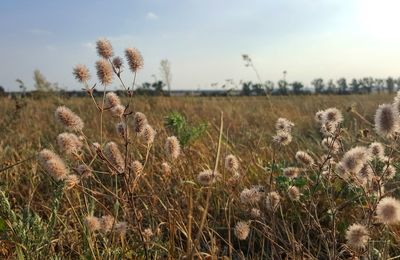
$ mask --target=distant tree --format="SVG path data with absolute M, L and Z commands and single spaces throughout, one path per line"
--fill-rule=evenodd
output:
M 316 79 L 315 79 L 310 83 L 314 86 L 315 92 L 316 93 L 318 94 L 323 93 L 325 87 L 324 82 L 322 78 L 318 78 Z
M 46 80 L 45 76 L 38 70 L 35 70 L 33 80 L 34 78 L 34 86 L 37 91 L 44 92 L 56 91 L 59 90 L 58 84 L 56 83 L 52 83 Z
M 331 94 L 336 92 L 336 86 L 332 79 L 330 79 L 327 84 L 327 93 Z
M 374 86 L 376 89 L 379 94 L 382 90 L 383 92 L 385 88 L 385 80 L 383 79 L 375 79 L 374 82 Z
M 168 89 L 168 94 L 170 95 L 171 90 L 172 74 L 171 69 L 171 65 L 168 59 L 163 59 L 165 60 L 161 60 L 160 65 L 160 69 L 163 81 L 164 81 Z
M 265 85 L 265 90 L 268 95 L 272 93 L 274 89 L 274 82 L 273 82 L 269 80 L 265 82 L 264 87 Z
M 348 87 L 347 82 L 345 78 L 341 78 L 336 81 L 338 88 L 338 93 L 341 94 L 346 94 L 347 92 Z
M 3 86 L 0 86 L 0 96 L 5 96 L 6 92 Z
M 351 90 L 352 93 L 355 94 L 361 93 L 360 92 L 360 88 L 361 84 L 358 80 L 353 78 L 350 84 Z
M 154 82 L 151 86 L 153 89 L 155 95 L 160 95 L 164 93 L 163 88 L 164 88 L 166 84 L 162 81 L 159 80 L 159 81 Z
M 367 93 L 369 94 L 371 93 L 374 86 L 374 79 L 371 77 L 366 77 L 360 80 L 360 81 L 363 93 Z
M 386 86 L 389 93 L 393 93 L 395 88 L 395 81 L 392 77 L 388 77 L 386 80 Z
M 252 83 L 250 82 L 243 82 L 242 87 L 242 95 L 249 96 L 251 95 L 251 89 Z
M 256 95 L 263 95 L 265 93 L 264 88 L 262 84 L 252 84 L 251 87 L 251 92 Z
M 286 80 L 279 80 L 278 83 L 278 88 L 279 94 L 283 95 L 287 95 L 288 93 L 288 87 L 287 89 L 288 84 Z
M 302 93 L 302 88 L 303 90 L 304 86 L 301 82 L 296 82 L 298 81 L 294 82 L 290 85 L 292 85 L 293 93 L 297 95 Z

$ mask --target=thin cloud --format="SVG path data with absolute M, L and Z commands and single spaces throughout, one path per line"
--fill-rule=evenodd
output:
M 28 30 L 28 33 L 35 35 L 49 35 L 54 34 L 50 31 L 42 29 L 35 28 L 33 29 Z
M 148 12 L 146 15 L 146 18 L 149 20 L 155 20 L 159 19 L 159 16 L 152 12 Z

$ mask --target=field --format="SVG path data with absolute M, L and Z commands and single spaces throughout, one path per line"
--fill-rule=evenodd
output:
M 376 220 L 376 206 L 382 194 L 371 196 L 362 188 L 329 167 L 329 171 L 335 172 L 331 177 L 321 176 L 325 164 L 320 163 L 322 156 L 327 154 L 338 163 L 345 153 L 357 145 L 368 146 L 375 140 L 383 143 L 397 170 L 398 146 L 390 139 L 377 136 L 374 129 L 374 117 L 379 104 L 393 103 L 394 94 L 373 94 L 375 95 L 319 96 L 233 97 L 133 97 L 130 108 L 134 112 L 142 112 L 156 132 L 154 142 L 144 143 L 132 130 L 133 113 L 120 118 L 113 117 L 111 111 L 104 111 L 103 118 L 90 98 L 59 98 L 25 99 L 16 104 L 16 100 L 5 98 L 0 99 L 0 167 L 1 171 L 0 224 L 0 255 L 5 258 L 42 258 L 48 256 L 75 259 L 79 257 L 97 259 L 145 258 L 152 259 L 166 258 L 175 259 L 182 258 L 285 259 L 339 259 L 366 256 L 377 259 L 400 255 L 400 230 L 398 225 L 384 225 Z M 54 117 L 58 106 L 67 106 L 84 121 L 83 131 L 77 133 L 83 144 L 80 152 L 64 153 L 57 143 L 57 136 L 66 130 Z M 339 136 L 341 145 L 338 154 L 325 151 L 320 142 L 324 138 L 314 117 L 317 111 L 337 107 L 344 116 Z M 169 158 L 165 143 L 168 136 L 179 135 L 179 129 L 166 124 L 166 118 L 176 111 L 185 117 L 189 126 L 208 125 L 192 141 L 182 147 L 177 159 Z M 60 155 L 70 173 L 78 175 L 78 180 L 58 180 L 38 161 L 38 153 L 46 148 Z M 291 131 L 293 139 L 289 145 L 281 145 L 273 141 L 276 131 L 275 124 L 278 118 L 286 118 L 295 124 Z M 359 247 L 353 245 L 345 233 L 352 223 L 360 223 L 369 227 L 369 242 Z M 284 175 L 284 169 L 290 166 L 299 166 L 294 155 L 300 150 L 308 153 L 318 166 L 301 167 L 300 177 L 292 179 Z M 126 166 L 119 174 L 105 147 L 109 141 L 116 142 Z M 386 186 L 387 195 L 398 197 L 396 187 L 397 175 Z M 218 176 L 212 174 L 206 186 L 198 175 L 208 169 L 217 170 Z M 224 160 L 229 155 L 234 155 L 239 161 L 238 169 L 231 170 Z M 128 136 L 118 135 L 115 124 L 127 121 Z M 293 185 L 301 191 L 300 199 L 293 199 L 287 192 Z M 273 190 L 279 194 L 279 202 L 271 208 L 272 198 L 268 197 Z M 88 173 L 77 170 L 83 163 L 93 169 Z M 243 190 L 253 188 L 250 198 L 243 195 Z M 109 216 L 110 229 L 102 227 L 107 221 L 105 216 Z M 139 161 L 143 169 L 139 169 L 132 161 Z M 91 146 L 95 141 L 101 145 L 97 149 Z M 262 198 L 258 201 L 246 201 L 258 196 Z M 171 171 L 165 170 L 165 161 L 169 164 Z M 129 100 L 125 98 L 120 100 L 124 104 Z

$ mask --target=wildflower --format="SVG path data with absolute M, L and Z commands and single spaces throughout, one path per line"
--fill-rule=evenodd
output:
M 114 67 L 119 70 L 122 68 L 123 62 L 121 58 L 119 57 L 114 57 L 112 61 Z
M 335 154 L 339 151 L 340 147 L 340 144 L 338 140 L 333 138 L 329 136 L 323 139 L 321 144 L 322 144 L 325 149 L 332 152 L 334 154 Z
M 146 124 L 147 126 L 147 120 L 146 116 L 142 113 L 140 112 L 136 112 L 133 119 L 133 125 L 134 131 L 138 134 L 140 134 L 143 130 L 145 126 Z
M 275 127 L 278 133 L 280 131 L 291 132 L 292 128 L 294 125 L 295 124 L 285 118 L 279 118 L 276 123 L 275 126 Z
M 300 163 L 306 166 L 312 166 L 314 163 L 314 159 L 307 153 L 303 151 L 298 151 L 295 156 L 296 160 Z
M 351 149 L 347 152 L 346 152 L 341 161 L 341 164 L 346 172 L 353 173 L 357 173 L 361 170 L 364 165 L 370 158 L 369 150 L 367 148 L 358 146 Z
M 376 210 L 378 220 L 383 223 L 388 225 L 392 224 L 396 224 L 400 222 L 400 201 L 392 197 L 386 197 L 382 199 L 381 199 L 378 204 Z
M 347 241 L 347 244 L 354 249 L 360 249 L 365 248 L 366 245 L 369 239 L 369 233 L 366 227 L 363 225 L 355 223 L 350 226 L 349 227 L 346 232 L 345 237 Z
M 383 168 L 383 178 L 386 180 L 390 180 L 394 178 L 396 174 L 396 168 L 392 165 L 388 165 Z
M 289 186 L 287 193 L 288 191 L 288 195 L 290 199 L 294 201 L 298 201 L 300 198 L 300 193 L 299 189 L 295 186 L 291 186 L 290 188 Z
M 289 145 L 292 140 L 292 135 L 290 133 L 282 131 L 280 131 L 273 137 L 273 141 L 278 144 L 284 146 Z
M 74 69 L 73 70 L 73 74 L 77 80 L 81 83 L 85 83 L 89 80 L 90 76 L 88 68 L 84 65 L 76 65 Z
M 107 143 L 104 150 L 105 154 L 106 157 L 109 161 L 119 172 L 123 172 L 125 163 L 122 155 L 118 148 L 117 144 L 113 142 L 108 142 L 110 143 Z
M 99 218 L 92 216 L 86 216 L 85 219 L 85 223 L 89 231 L 93 232 L 99 230 L 100 230 L 101 226 Z
M 324 115 L 325 111 L 319 110 L 321 111 L 316 112 L 315 117 L 315 121 L 318 123 L 322 124 L 323 122 Z
M 236 237 L 240 240 L 246 240 L 249 234 L 250 230 L 249 224 L 247 222 L 241 221 L 237 223 L 236 224 L 234 229 L 234 233 Z
M 108 108 L 112 108 L 116 106 L 121 104 L 119 97 L 113 92 L 108 92 L 105 96 L 105 107 Z
M 300 169 L 296 167 L 288 167 L 283 169 L 283 174 L 287 177 L 293 179 L 293 178 L 297 178 L 300 172 Z
M 99 81 L 104 85 L 110 85 L 112 82 L 113 74 L 111 65 L 105 60 L 100 60 L 96 62 L 96 66 L 97 74 Z
M 274 192 L 269 192 L 266 197 L 266 205 L 268 210 L 274 211 L 276 209 L 280 202 L 280 195 L 276 192 L 272 191 Z
M 59 146 L 61 151 L 67 153 L 67 154 L 71 154 L 78 153 L 81 149 L 83 145 L 82 143 L 76 135 L 72 133 L 62 133 L 57 136 L 57 140 L 58 146 Z
M 179 141 L 176 136 L 171 136 L 167 138 L 165 145 L 165 149 L 167 156 L 174 160 L 178 158 L 181 150 Z
M 197 181 L 202 185 L 204 186 L 208 186 L 216 182 L 217 178 L 219 175 L 218 173 L 213 171 L 214 170 L 205 170 L 201 172 L 200 172 L 197 177 Z
M 154 129 L 148 124 L 147 124 L 143 127 L 143 131 L 139 133 L 141 134 L 140 135 L 147 145 L 153 144 L 156 133 Z
M 108 59 L 112 57 L 113 55 L 113 51 L 111 43 L 107 40 L 105 39 L 101 39 L 97 41 L 96 44 L 97 51 L 99 56 L 105 59 Z
M 235 155 L 230 154 L 225 157 L 225 168 L 229 171 L 233 173 L 237 172 L 239 169 L 239 162 Z
M 337 130 L 337 124 L 335 124 L 331 122 L 328 122 L 324 123 L 321 127 L 321 133 L 325 136 L 333 136 Z
M 143 169 L 143 166 L 141 162 L 136 160 L 137 161 L 132 162 L 132 167 L 133 171 L 136 176 L 142 173 Z
M 113 217 L 109 215 L 105 215 L 107 216 L 102 216 L 100 220 L 100 227 L 102 232 L 105 233 L 110 232 L 112 230 L 114 223 L 114 217 Z
M 343 121 L 343 117 L 341 111 L 336 108 L 329 108 L 325 110 L 323 114 L 322 121 L 325 123 L 330 123 L 334 125 L 336 125 L 342 122 Z
M 135 73 L 140 69 L 143 67 L 143 59 L 141 54 L 137 49 L 133 48 L 127 48 L 125 51 L 125 55 L 128 62 L 130 68 L 133 73 Z
M 39 154 L 38 159 L 40 164 L 45 170 L 48 173 L 56 180 L 58 181 L 63 180 L 68 176 L 68 170 L 66 166 L 62 160 L 58 155 L 51 151 L 47 149 L 43 149 Z
M 246 188 L 240 193 L 240 199 L 243 204 L 247 204 L 252 205 L 256 204 L 261 200 L 262 194 L 257 187 L 254 187 L 250 189 Z
M 60 106 L 56 109 L 55 114 L 55 116 L 58 121 L 68 130 L 78 132 L 82 131 L 84 124 L 80 117 L 78 116 L 68 108 L 64 106 Z
M 362 186 L 364 186 L 369 182 L 372 180 L 373 175 L 373 171 L 371 167 L 368 163 L 365 163 L 363 167 L 361 169 L 357 174 L 356 177 L 359 182 Z
M 118 117 L 121 118 L 124 114 L 125 110 L 125 106 L 121 105 L 118 105 L 114 106 L 111 110 L 111 112 L 114 117 Z
M 385 159 L 385 154 L 384 147 L 381 143 L 377 142 L 374 142 L 370 144 L 369 149 L 370 153 L 373 157 L 382 161 Z
M 380 135 L 384 137 L 392 137 L 399 129 L 399 113 L 392 105 L 388 104 L 384 104 L 379 106 L 376 112 L 375 117 L 375 129 L 379 135 Z

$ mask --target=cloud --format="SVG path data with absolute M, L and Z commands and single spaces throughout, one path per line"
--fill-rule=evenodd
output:
M 159 19 L 159 16 L 152 12 L 148 12 L 146 15 L 146 18 L 149 20 L 155 20 Z
M 95 48 L 95 44 L 91 42 L 85 42 L 81 44 L 83 45 L 82 46 L 89 49 L 94 50 Z
M 54 34 L 50 31 L 42 29 L 35 28 L 33 29 L 28 30 L 28 33 L 35 35 L 49 35 Z

